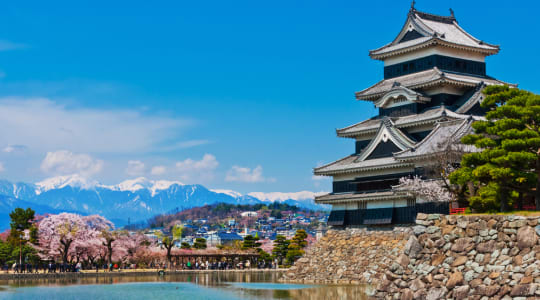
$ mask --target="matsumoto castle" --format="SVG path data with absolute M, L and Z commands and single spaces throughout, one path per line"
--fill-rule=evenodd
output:
M 475 120 L 482 119 L 485 111 L 479 106 L 483 99 L 482 91 L 486 86 L 507 84 L 487 75 L 485 57 L 499 53 L 499 46 L 487 43 L 474 37 L 459 26 L 452 10 L 450 16 L 442 16 L 416 11 L 414 1 L 404 26 L 393 41 L 369 53 L 370 57 L 384 62 L 384 79 L 373 85 L 356 93 L 357 100 L 372 102 L 379 110 L 379 115 L 338 130 L 337 136 L 356 140 L 354 154 L 314 169 L 314 175 L 333 176 L 333 192 L 315 198 L 316 202 L 322 204 L 332 204 L 328 225 L 339 226 L 414 222 L 417 212 L 434 213 L 448 213 L 449 203 L 424 202 L 405 191 L 392 190 L 392 186 L 398 185 L 400 178 L 408 176 L 430 177 L 425 170 L 433 160 L 434 155 L 446 149 L 441 146 L 447 140 L 457 141 L 471 131 L 471 123 Z

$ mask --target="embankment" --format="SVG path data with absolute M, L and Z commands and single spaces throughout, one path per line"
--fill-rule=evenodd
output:
M 371 295 L 377 298 L 405 299 L 537 299 L 540 295 L 540 230 L 539 217 L 498 216 L 451 216 L 418 214 L 416 225 L 407 228 L 397 227 L 392 230 L 371 228 L 339 230 L 331 230 L 296 263 L 282 278 L 286 281 L 298 282 L 341 283 L 366 283 L 371 285 Z

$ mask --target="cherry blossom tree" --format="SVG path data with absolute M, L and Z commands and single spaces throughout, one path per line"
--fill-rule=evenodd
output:
M 402 191 L 406 191 L 412 194 L 417 198 L 429 202 L 448 202 L 453 201 L 453 194 L 448 191 L 448 190 L 440 180 L 424 180 L 417 176 L 411 178 L 407 177 L 400 178 L 400 184 L 394 187 L 395 190 Z
M 64 262 L 68 262 L 68 256 L 74 256 L 73 248 L 72 246 L 75 241 L 84 241 L 89 240 L 93 237 L 89 229 L 87 224 L 80 215 L 68 213 L 62 213 L 55 215 L 50 215 L 44 219 L 39 224 L 39 245 L 45 250 L 49 256 L 60 256 Z

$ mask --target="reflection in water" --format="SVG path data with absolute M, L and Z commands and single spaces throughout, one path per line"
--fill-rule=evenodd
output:
M 134 296 L 143 299 L 158 299 L 158 295 L 154 292 L 150 293 L 149 287 L 156 288 L 160 293 L 159 297 L 177 298 L 182 294 L 182 298 L 197 297 L 201 299 L 214 299 L 218 294 L 220 298 L 277 299 L 367 299 L 363 286 L 315 285 L 289 284 L 278 283 L 281 274 L 273 272 L 240 273 L 236 272 L 212 272 L 214 273 L 173 274 L 162 276 L 153 275 L 137 276 L 78 278 L 45 278 L 25 280 L 20 279 L 5 281 L 0 281 L 0 298 L 17 299 L 40 299 L 31 297 L 35 294 L 42 296 L 46 293 L 53 295 L 62 294 L 62 299 L 84 299 L 109 298 L 115 294 L 126 296 L 140 289 Z M 158 283 L 158 285 L 148 285 L 143 283 Z M 94 288 L 88 285 L 101 285 Z

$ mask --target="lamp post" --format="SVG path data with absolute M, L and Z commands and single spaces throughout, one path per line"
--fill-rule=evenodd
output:
M 19 270 L 22 270 L 22 243 L 23 233 L 24 227 L 20 224 L 17 225 L 17 229 L 19 232 L 19 249 L 20 255 L 19 266 Z

